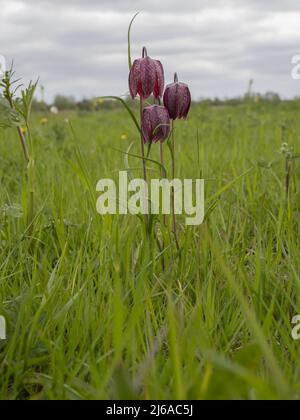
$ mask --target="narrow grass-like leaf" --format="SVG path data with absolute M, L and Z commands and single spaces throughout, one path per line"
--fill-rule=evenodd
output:
M 239 176 L 229 183 L 224 186 L 214 194 L 210 197 L 207 198 L 207 202 L 209 203 L 216 200 L 221 195 L 229 189 L 235 184 L 239 181 L 244 177 L 250 173 L 254 168 L 252 167 L 245 172 Z
M 162 169 L 165 177 L 167 178 L 168 176 L 166 167 L 163 165 L 158 161 L 147 157 L 143 158 L 142 156 L 130 153 L 125 152 L 116 148 L 110 148 L 122 154 L 124 154 L 132 157 L 137 158 L 141 160 L 145 160 L 149 162 L 153 163 L 158 166 Z
M 131 49 L 131 34 L 132 26 L 135 20 L 140 13 L 141 12 L 137 12 L 132 19 L 129 26 L 128 31 L 128 61 L 129 71 L 130 71 L 132 66 Z
M 122 103 L 122 104 L 125 108 L 129 114 L 136 127 L 139 132 L 140 133 L 141 133 L 141 129 L 139 124 L 134 114 L 126 102 L 122 98 L 115 96 L 104 96 L 99 98 L 100 99 L 109 99 L 116 100 Z

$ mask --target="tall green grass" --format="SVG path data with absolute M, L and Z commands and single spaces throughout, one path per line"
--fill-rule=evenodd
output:
M 0 312 L 8 321 L 8 340 L 0 342 L 0 399 L 7 399 L 178 399 L 295 399 L 300 397 L 300 343 L 291 339 L 291 317 L 300 313 L 299 212 L 299 162 L 292 162 L 292 178 L 289 202 L 285 201 L 285 161 L 279 150 L 285 141 L 299 153 L 300 128 L 299 109 L 291 104 L 248 104 L 238 107 L 210 108 L 203 106 L 194 106 L 189 122 L 177 125 L 178 175 L 183 178 L 196 178 L 203 176 L 206 180 L 206 218 L 204 224 L 194 228 L 184 226 L 184 219 L 179 220 L 181 254 L 177 252 L 173 236 L 161 231 L 163 249 L 159 249 L 154 238 L 149 239 L 142 228 L 143 222 L 132 216 L 99 216 L 96 212 L 96 183 L 101 178 L 118 178 L 118 171 L 130 165 L 133 175 L 141 175 L 141 162 L 114 149 L 126 151 L 132 142 L 131 154 L 139 154 L 139 140 L 135 125 L 128 123 L 127 111 L 105 111 L 94 114 L 67 114 L 50 117 L 47 125 L 40 124 L 41 116 L 33 115 L 32 134 L 36 159 L 35 218 L 32 229 L 27 226 L 28 196 L 25 165 L 14 130 L 0 131 Z M 160 176 L 160 168 L 149 163 L 149 173 Z M 159 159 L 158 150 L 152 148 L 153 157 Z

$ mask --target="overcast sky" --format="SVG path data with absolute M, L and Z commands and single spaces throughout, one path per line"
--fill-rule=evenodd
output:
M 8 60 L 14 59 L 18 75 L 24 75 L 27 79 L 39 77 L 46 90 L 47 99 L 51 100 L 56 93 L 72 95 L 78 98 L 109 94 L 120 95 L 127 93 L 128 66 L 127 61 L 127 26 L 134 12 L 141 11 L 132 32 L 133 58 L 139 57 L 143 45 L 147 46 L 149 55 L 162 61 L 165 68 L 167 82 L 171 80 L 173 72 L 177 71 L 181 80 L 190 84 L 194 98 L 205 97 L 230 97 L 243 94 L 251 77 L 255 80 L 255 89 L 260 92 L 275 91 L 285 97 L 300 96 L 300 80 L 294 81 L 291 77 L 291 57 L 300 54 L 300 0 L 6 0 L 0 0 L 0 54 Z

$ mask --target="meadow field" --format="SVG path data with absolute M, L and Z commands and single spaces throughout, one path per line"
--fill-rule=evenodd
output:
M 300 399 L 300 343 L 292 338 L 292 318 L 300 312 L 299 205 L 300 102 L 245 101 L 238 105 L 209 106 L 205 104 L 193 104 L 189 120 L 176 123 L 177 147 L 177 175 L 181 178 L 205 178 L 206 216 L 202 226 L 187 227 L 179 217 L 179 252 L 170 228 L 165 228 L 160 219 L 155 220 L 151 235 L 146 234 L 142 219 L 134 216 L 100 216 L 96 211 L 96 185 L 100 178 L 118 178 L 119 170 L 126 170 L 137 177 L 142 173 L 140 159 L 122 153 L 140 154 L 139 134 L 123 108 L 86 113 L 74 111 L 56 115 L 32 113 L 31 137 L 35 167 L 30 192 L 28 188 L 26 165 L 15 129 L 0 129 L 0 312 L 7 319 L 7 340 L 0 342 L 0 399 Z M 28 203 L 34 196 L 34 216 L 28 225 Z M 148 173 L 152 176 L 161 175 L 158 166 L 148 163 Z M 169 150 L 165 147 L 166 169 L 171 172 Z M 159 159 L 159 146 L 152 146 L 152 159 Z

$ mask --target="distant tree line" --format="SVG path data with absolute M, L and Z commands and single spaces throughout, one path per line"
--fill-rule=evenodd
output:
M 112 109 L 117 109 L 123 107 L 117 101 L 92 98 L 93 99 L 83 99 L 78 101 L 73 97 L 71 96 L 57 95 L 54 100 L 53 103 L 49 104 L 42 100 L 35 100 L 33 104 L 33 110 L 41 112 L 45 112 L 49 111 L 53 107 L 60 111 L 75 111 L 90 112 L 97 111 L 101 109 L 111 110 Z
M 122 105 L 118 101 L 98 99 L 94 98 L 90 99 L 85 99 L 78 101 L 72 96 L 57 95 L 51 105 L 47 104 L 44 100 L 35 100 L 33 104 L 33 110 L 40 112 L 48 112 L 53 106 L 59 111 L 71 111 L 92 112 L 102 110 L 122 109 Z M 197 102 L 209 106 L 238 106 L 247 103 L 271 103 L 276 104 L 282 102 L 281 96 L 273 92 L 268 92 L 264 94 L 253 93 L 249 90 L 244 96 L 233 98 L 228 98 L 222 99 L 218 98 L 210 99 L 203 98 Z M 292 100 L 300 104 L 300 97 Z M 129 97 L 126 101 L 132 101 Z

